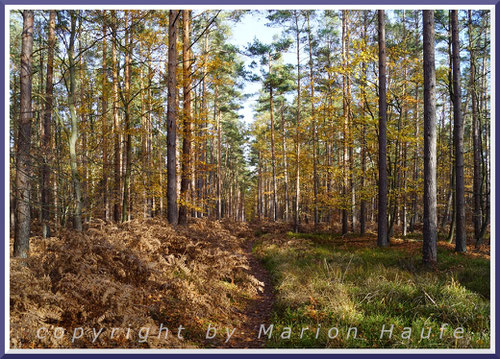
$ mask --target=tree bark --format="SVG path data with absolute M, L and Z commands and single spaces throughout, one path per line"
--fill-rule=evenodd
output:
M 367 144 L 366 141 L 366 131 L 367 127 L 365 117 L 368 104 L 366 100 L 366 91 L 367 69 L 366 63 L 363 59 L 362 66 L 362 80 L 361 89 L 363 102 L 362 111 L 363 120 L 361 132 L 361 169 L 362 173 L 360 181 L 361 198 L 360 209 L 360 234 L 364 235 L 366 231 L 366 223 L 367 211 L 365 193 L 366 159 Z M 363 20 L 362 37 L 365 47 L 368 43 L 367 24 L 368 20 L 366 11 L 363 14 Z
M 288 168 L 287 157 L 286 136 L 286 132 L 284 114 L 284 105 L 281 110 L 281 120 L 282 142 L 283 161 L 284 181 L 284 214 L 283 214 L 285 222 L 288 222 L 289 218 L 289 204 L 288 181 Z
M 460 72 L 460 54 L 459 41 L 458 18 L 458 10 L 451 10 L 451 17 L 452 45 L 453 75 L 453 96 L 454 130 L 455 164 L 456 188 L 455 186 L 456 194 L 455 200 L 456 202 L 456 233 L 455 252 L 466 252 L 465 212 L 465 190 L 464 173 L 463 142 L 464 132 L 463 119 L 461 111 L 461 95 Z
M 104 215 L 104 220 L 109 221 L 110 217 L 110 209 L 109 196 L 108 194 L 109 188 L 108 175 L 109 165 L 108 142 L 109 131 L 107 119 L 108 105 L 108 84 L 107 71 L 108 67 L 107 62 L 107 33 L 108 29 L 107 24 L 107 12 L 104 10 L 103 27 L 102 56 L 102 87 L 101 108 L 102 114 L 101 114 L 102 148 L 102 156 L 103 160 L 102 167 L 102 180 Z
M 80 176 L 78 169 L 76 149 L 76 144 L 79 136 L 78 129 L 78 119 L 76 109 L 76 93 L 75 89 L 76 85 L 75 72 L 75 62 L 74 49 L 76 34 L 76 27 L 77 15 L 75 10 L 70 10 L 71 22 L 71 26 L 68 52 L 69 74 L 69 89 L 68 93 L 69 103 L 69 107 L 71 122 L 71 131 L 69 145 L 71 174 L 72 174 L 73 189 L 75 197 L 75 208 L 73 218 L 73 228 L 77 231 L 82 231 L 82 219 L 81 215 L 82 209 L 82 194 Z
M 132 23 L 129 11 L 125 11 L 125 56 L 124 79 L 124 105 L 125 127 L 125 131 L 124 135 L 126 139 L 125 143 L 124 184 L 123 189 L 122 222 L 129 220 L 131 215 L 130 210 L 130 194 L 131 172 L 132 141 L 131 130 L 130 98 L 131 78 L 132 46 L 133 40 L 131 26 Z
M 309 67 L 310 83 L 311 105 L 312 129 L 312 147 L 313 155 L 312 153 L 313 161 L 313 200 L 314 222 L 315 226 L 319 225 L 318 204 L 318 181 L 317 158 L 317 154 L 318 140 L 317 135 L 316 120 L 314 92 L 313 59 L 313 54 L 311 36 L 311 31 L 309 17 L 309 13 L 307 13 L 308 36 L 309 52 Z
M 273 206 L 273 220 L 276 221 L 278 217 L 277 194 L 276 168 L 275 143 L 274 113 L 273 94 L 272 64 L 271 54 L 269 51 L 268 62 L 269 90 L 270 119 L 271 141 L 271 152 L 272 170 L 272 174 Z
M 51 234 L 49 222 L 50 218 L 51 197 L 50 178 L 50 165 L 52 157 L 51 146 L 51 128 L 53 105 L 53 68 L 55 44 L 55 23 L 56 11 L 51 9 L 49 17 L 47 66 L 47 71 L 45 95 L 45 107 L 42 130 L 42 150 L 44 154 L 44 159 L 42 165 L 42 188 L 41 192 L 42 222 L 42 234 L 44 238 L 50 237 Z
M 377 245 L 381 247 L 387 247 L 389 243 L 387 223 L 387 188 L 388 184 L 387 173 L 387 133 L 387 114 L 386 91 L 386 64 L 385 41 L 385 14 L 384 10 L 378 10 L 378 31 L 379 53 L 379 188 L 378 211 L 378 230 Z
M 181 182 L 179 216 L 178 220 L 179 224 L 184 225 L 187 223 L 188 201 L 188 195 L 191 179 L 191 156 L 192 128 L 192 116 L 191 109 L 192 95 L 191 91 L 192 81 L 191 77 L 192 65 L 192 57 L 190 49 L 191 15 L 191 10 L 182 10 L 183 26 L 183 107 L 183 136 L 182 159 L 182 173 Z
M 473 217 L 474 229 L 474 235 L 476 243 L 479 241 L 479 237 L 481 230 L 482 221 L 481 194 L 481 158 L 480 127 L 478 123 L 477 99 L 476 76 L 476 66 L 475 51 L 473 42 L 472 11 L 468 9 L 468 25 L 469 41 L 470 63 L 470 86 L 472 94 L 472 121 L 473 143 L 473 193 L 474 213 Z
M 297 97 L 296 126 L 295 151 L 296 149 L 296 186 L 294 216 L 294 231 L 297 232 L 299 231 L 299 220 L 300 211 L 299 213 L 300 201 L 300 133 L 300 115 L 301 97 L 300 64 L 300 31 L 298 23 L 299 17 L 298 10 L 294 10 L 295 24 L 296 37 L 296 41 L 297 73 Z
M 348 231 L 348 214 L 347 207 L 349 202 L 347 198 L 348 176 L 347 164 L 348 148 L 348 123 L 349 119 L 347 97 L 347 74 L 344 72 L 347 71 L 346 54 L 346 16 L 347 10 L 342 10 L 342 64 L 344 73 L 342 77 L 342 83 L 343 115 L 344 119 L 343 124 L 343 141 L 342 164 L 343 177 L 342 186 L 342 234 L 345 235 Z
M 434 46 L 435 42 L 434 29 L 434 10 L 423 10 L 423 60 L 424 82 L 424 199 L 423 256 L 423 263 L 435 263 L 437 260 L 437 210 L 436 187 L 437 183 L 436 174 L 436 112 L 435 89 L 436 84 L 435 71 L 435 53 Z
M 167 201 L 168 219 L 169 223 L 175 226 L 178 222 L 177 199 L 177 183 L 176 160 L 176 136 L 177 106 L 177 80 L 176 76 L 177 62 L 177 38 L 178 22 L 180 11 L 176 10 L 169 10 L 169 32 L 168 37 L 169 41 L 168 54 L 168 98 L 167 121 Z
M 112 24 L 112 35 L 113 39 L 112 44 L 112 78 L 113 84 L 112 88 L 113 96 L 113 128 L 114 150 L 114 164 L 113 162 L 114 169 L 113 192 L 113 218 L 116 223 L 120 220 L 120 190 L 121 184 L 120 157 L 120 129 L 118 107 L 118 70 L 117 47 L 117 23 L 116 12 L 113 12 L 114 16 Z
M 15 228 L 13 253 L 14 257 L 27 258 L 29 251 L 30 224 L 31 216 L 30 210 L 31 198 L 31 186 L 30 181 L 31 163 L 30 159 L 31 143 L 32 107 L 32 66 L 34 12 L 31 10 L 23 10 L 23 23 L 20 78 L 20 112 L 18 124 L 18 141 L 16 153 L 16 174 L 15 181 L 16 185 Z

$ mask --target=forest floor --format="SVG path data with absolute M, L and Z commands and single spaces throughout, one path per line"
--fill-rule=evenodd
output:
M 439 264 L 431 269 L 421 267 L 419 258 L 421 246 L 418 236 L 392 240 L 390 249 L 377 249 L 375 234 L 339 236 L 333 233 L 336 229 L 304 227 L 301 233 L 291 233 L 289 225 L 267 222 L 252 224 L 196 219 L 186 227 L 173 228 L 161 219 L 138 219 L 120 225 L 93 221 L 83 234 L 65 230 L 50 238 L 32 237 L 29 259 L 11 258 L 10 290 L 11 294 L 11 348 L 219 348 L 386 347 L 488 347 L 490 331 L 489 314 L 489 245 L 476 252 L 471 247 L 466 255 L 456 255 L 451 244 L 439 243 Z M 395 324 L 394 337 L 379 340 L 380 326 Z M 431 340 L 422 340 L 418 337 L 423 326 L 432 328 L 433 334 Z M 261 324 L 274 327 L 272 336 L 258 335 Z M 359 328 L 358 338 L 347 338 L 345 332 L 350 325 Z M 410 340 L 401 340 L 402 327 L 411 327 L 414 333 Z M 461 326 L 465 330 L 464 339 L 454 340 L 452 331 Z M 339 333 L 335 339 L 328 338 L 327 328 L 338 327 Z M 447 323 L 442 341 L 435 338 L 443 323 Z M 290 339 L 282 336 L 286 327 L 291 327 Z M 179 339 L 178 326 L 184 327 Z M 308 328 L 301 338 L 301 328 Z M 112 328 L 119 328 L 113 336 Z
M 393 238 L 389 248 L 381 249 L 376 246 L 376 233 L 360 236 L 352 233 L 345 236 L 329 233 L 297 233 L 281 231 L 277 232 L 262 232 L 254 250 L 257 256 L 263 260 L 272 277 L 276 298 L 271 321 L 274 325 L 274 333 L 265 346 L 276 348 L 488 348 L 490 344 L 490 269 L 489 246 L 484 246 L 479 252 L 469 245 L 467 254 L 456 254 L 452 244 L 444 242 L 438 243 L 438 264 L 431 268 L 421 265 L 421 242 L 416 234 L 404 239 Z M 382 328 L 389 329 L 394 325 L 392 336 L 386 331 L 381 339 Z M 430 337 L 426 339 L 429 329 Z
M 253 276 L 262 283 L 256 296 L 250 299 L 246 307 L 241 313 L 241 327 L 236 330 L 230 341 L 217 347 L 224 348 L 261 348 L 265 346 L 266 342 L 266 337 L 261 335 L 260 339 L 258 335 L 261 323 L 267 325 L 270 323 L 274 301 L 274 292 L 271 277 L 269 272 L 264 266 L 261 260 L 253 254 L 254 240 L 249 240 L 246 246 L 246 254 L 249 265 L 249 269 Z

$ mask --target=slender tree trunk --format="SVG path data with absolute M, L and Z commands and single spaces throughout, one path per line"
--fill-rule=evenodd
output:
M 183 127 L 182 168 L 180 198 L 179 216 L 178 220 L 179 224 L 184 225 L 187 223 L 188 202 L 189 202 L 188 196 L 191 179 L 191 149 L 192 135 L 191 90 L 192 83 L 191 78 L 191 64 L 192 64 L 190 47 L 191 17 L 191 10 L 182 10 L 183 26 L 183 106 Z
M 465 212 L 465 193 L 464 170 L 463 147 L 463 138 L 464 134 L 463 119 L 461 111 L 461 95 L 460 72 L 460 55 L 458 21 L 458 10 L 451 10 L 451 17 L 452 44 L 453 72 L 453 91 L 454 133 L 455 161 L 456 191 L 456 242 L 455 251 L 460 252 L 466 252 Z
M 489 165 L 490 121 L 487 115 L 489 113 L 488 104 L 489 104 L 487 86 L 487 68 L 486 61 L 489 55 L 488 51 L 484 51 L 482 65 L 482 94 L 480 97 L 479 113 L 477 125 L 479 128 L 479 146 L 482 162 L 482 169 L 481 173 L 483 180 L 481 181 L 480 192 L 480 200 L 483 217 L 481 221 L 482 223 L 480 231 L 475 244 L 476 248 L 479 248 L 484 238 L 485 233 L 488 228 L 490 220 L 490 167 Z M 483 31 L 484 37 L 483 43 L 486 44 L 488 41 L 488 35 L 489 17 L 483 18 L 484 27 Z M 483 152 L 483 143 L 481 133 L 484 131 L 485 137 L 485 149 Z M 484 129 L 482 124 L 484 119 Z
M 298 22 L 299 18 L 298 10 L 294 10 L 295 20 L 296 41 L 297 69 L 297 94 L 296 127 L 296 144 L 295 148 L 296 152 L 296 186 L 294 216 L 294 231 L 297 232 L 299 231 L 300 211 L 299 213 L 300 201 L 300 134 L 300 119 L 301 99 L 301 95 L 300 62 L 300 31 Z
M 131 70 L 132 52 L 132 45 L 133 41 L 131 28 L 132 24 L 129 11 L 125 11 L 125 56 L 124 79 L 124 104 L 125 126 L 125 152 L 123 196 L 122 211 L 122 222 L 129 220 L 131 215 L 130 210 L 130 201 L 131 203 L 130 195 L 132 152 L 131 120 L 130 107 Z
M 118 79 L 117 38 L 117 22 L 116 13 L 112 13 L 114 14 L 112 25 L 112 34 L 113 38 L 112 45 L 112 72 L 113 90 L 112 88 L 113 96 L 113 106 L 112 110 L 113 114 L 113 129 L 114 151 L 114 163 L 113 198 L 113 218 L 116 223 L 120 220 L 120 190 L 121 186 L 120 157 L 120 132 L 118 106 Z
M 257 216 L 260 221 L 262 218 L 262 202 L 263 204 L 262 197 L 262 186 L 263 188 L 262 181 L 262 173 L 261 156 L 261 152 L 259 149 L 258 154 L 258 165 L 257 192 Z
M 412 212 L 410 220 L 409 231 L 411 233 L 415 232 L 414 231 L 418 216 L 418 209 L 417 202 L 418 198 L 416 189 L 414 189 L 412 195 Z M 420 113 L 419 112 L 420 107 L 419 104 L 419 86 L 417 83 L 416 87 L 415 106 L 415 135 L 417 139 L 420 134 L 419 117 Z M 414 150 L 413 181 L 415 187 L 419 179 L 419 146 L 415 145 Z
M 109 222 L 110 218 L 110 212 L 109 193 L 108 195 L 109 188 L 108 175 L 109 165 L 108 142 L 109 131 L 107 119 L 108 119 L 107 113 L 108 109 L 108 95 L 107 62 L 107 43 L 106 39 L 108 30 L 107 25 L 106 10 L 103 15 L 105 17 L 103 27 L 102 54 L 102 88 L 101 107 L 102 113 L 101 117 L 102 143 L 102 155 L 103 159 L 102 174 L 103 204 L 104 208 L 104 219 Z
M 269 100 L 270 108 L 270 115 L 271 137 L 271 151 L 272 171 L 273 209 L 273 220 L 276 221 L 278 217 L 277 192 L 276 169 L 275 143 L 274 113 L 273 96 L 272 71 L 271 52 L 268 57 L 268 61 L 269 83 L 269 92 L 270 96 Z
M 407 177 L 408 173 L 407 166 L 407 148 L 408 144 L 406 139 L 403 139 L 403 179 L 402 212 L 401 216 L 402 222 L 402 234 L 405 238 L 407 234 Z M 408 122 L 408 106 L 406 98 L 407 96 L 407 75 L 406 54 L 403 60 L 405 60 L 403 91 L 403 106 L 402 113 L 403 111 L 404 128 L 406 129 Z M 404 46 L 407 47 L 406 15 L 405 9 L 403 10 L 403 36 Z
M 381 247 L 386 247 L 389 245 L 387 215 L 387 156 L 386 152 L 387 144 L 387 114 L 386 91 L 386 64 L 385 41 L 385 12 L 382 10 L 378 10 L 378 30 L 379 52 L 379 188 L 378 211 L 378 233 L 377 244 Z
M 31 10 L 23 10 L 23 27 L 22 38 L 20 88 L 20 112 L 18 124 L 18 141 L 16 153 L 16 175 L 15 179 L 16 187 L 16 198 L 14 246 L 13 256 L 16 257 L 27 258 L 29 251 L 30 223 L 31 218 L 30 207 L 31 202 L 30 198 L 31 192 L 30 176 L 31 170 L 31 163 L 30 159 L 31 143 L 32 107 L 32 80 L 33 25 L 34 23 L 34 12 Z
M 349 164 L 348 175 L 348 180 L 350 193 L 349 204 L 349 210 L 351 222 L 351 231 L 354 232 L 357 224 L 356 207 L 356 196 L 354 176 L 354 147 L 353 124 L 353 119 L 351 111 L 351 104 L 352 100 L 351 91 L 351 79 L 350 75 L 346 73 L 346 108 L 346 113 L 348 146 L 348 160 Z M 346 72 L 350 66 L 349 61 L 349 47 L 350 41 L 349 18 L 349 12 L 347 9 L 346 14 L 346 23 L 345 27 L 346 35 L 345 44 Z
M 423 49 L 424 91 L 424 200 L 423 256 L 423 263 L 435 263 L 437 260 L 437 230 L 436 167 L 436 113 L 435 90 L 436 83 L 435 72 L 435 54 L 434 45 L 435 41 L 434 32 L 434 10 L 423 10 L 423 37 L 424 45 Z
M 53 102 L 53 68 L 55 44 L 55 23 L 56 11 L 51 9 L 49 17 L 48 42 L 47 67 L 47 71 L 45 95 L 45 107 L 42 130 L 42 148 L 44 155 L 44 160 L 42 164 L 42 192 L 41 196 L 42 202 L 42 234 L 45 239 L 51 235 L 49 222 L 50 218 L 51 195 L 50 182 L 50 165 L 52 157 L 51 148 L 51 129 Z
M 473 193 L 474 213 L 473 217 L 475 242 L 478 242 L 482 224 L 481 201 L 481 157 L 480 136 L 480 127 L 478 123 L 477 98 L 476 79 L 475 51 L 473 42 L 472 11 L 468 9 L 468 23 L 469 41 L 470 63 L 470 86 L 472 94 L 472 115 L 473 149 L 473 161 L 474 165 L 473 176 Z
M 345 235 L 348 231 L 348 213 L 347 209 L 348 205 L 347 193 L 348 181 L 347 159 L 348 153 L 348 123 L 349 119 L 346 86 L 347 88 L 347 74 L 344 72 L 342 79 L 343 114 L 344 118 L 343 125 L 343 142 L 342 165 L 343 176 L 342 187 L 342 234 Z M 342 10 L 342 62 L 343 70 L 347 72 L 346 47 L 346 30 L 347 22 L 346 18 L 347 14 L 347 10 Z
M 417 190 L 413 188 L 412 195 L 412 206 L 409 228 L 409 232 L 412 233 L 414 232 L 416 223 L 418 218 L 418 208 L 417 203 L 418 199 Z M 419 95 L 420 87 L 417 81 L 415 89 L 415 114 L 414 118 L 415 130 L 415 137 L 418 138 L 420 134 L 419 117 L 420 116 Z M 417 142 L 414 147 L 413 158 L 414 156 L 413 171 L 413 183 L 415 188 L 419 178 L 419 156 L 420 158 L 419 150 L 420 146 Z M 419 29 L 419 18 L 418 11 L 416 11 L 415 18 L 415 28 Z M 415 40 L 418 49 L 420 41 L 418 30 L 416 31 Z
M 317 158 L 317 134 L 316 121 L 314 89 L 313 60 L 313 54 L 311 36 L 311 31 L 309 17 L 309 13 L 307 13 L 308 36 L 309 52 L 309 65 L 311 104 L 312 130 L 312 147 L 313 155 L 312 153 L 313 161 L 313 200 L 314 222 L 315 226 L 319 225 L 318 204 L 318 181 Z
M 366 109 L 368 105 L 366 99 L 366 91 L 367 69 L 366 63 L 364 60 L 362 63 L 362 82 L 361 87 L 363 103 L 362 110 L 363 121 L 362 125 L 361 134 L 361 169 L 362 173 L 360 181 L 361 200 L 360 207 L 360 234 L 364 235 L 366 231 L 366 221 L 367 213 L 365 188 L 366 166 L 366 145 L 367 147 L 366 138 L 366 121 L 364 118 L 366 115 Z M 367 27 L 367 14 L 366 10 L 363 14 L 363 28 L 362 37 L 365 47 L 368 42 Z
M 209 121 L 208 117 L 207 92 L 207 82 L 206 78 L 208 71 L 208 66 L 207 61 L 203 60 L 203 65 L 202 96 L 202 101 L 201 108 L 203 121 L 201 126 L 208 128 Z M 203 168 L 202 193 L 202 200 L 203 204 L 204 214 L 208 215 L 208 213 L 210 206 L 208 205 L 209 189 L 210 182 L 209 181 L 210 171 L 208 171 L 206 164 Z M 204 136 L 205 138 L 203 143 L 204 149 L 202 149 L 202 155 L 203 153 L 202 162 L 207 164 L 209 155 L 208 152 L 209 148 L 208 143 L 208 136 Z M 208 31 L 204 37 L 203 54 L 205 59 L 208 53 Z
M 170 224 L 177 225 L 178 220 L 177 201 L 177 184 L 176 161 L 176 135 L 177 105 L 177 80 L 176 76 L 177 62 L 177 34 L 180 11 L 176 10 L 169 10 L 169 32 L 168 37 L 169 41 L 168 48 L 168 98 L 167 121 L 167 200 L 168 220 Z
M 223 206 L 222 191 L 222 181 L 221 158 L 222 154 L 221 151 L 222 147 L 221 142 L 221 131 L 220 110 L 217 110 L 216 120 L 217 136 L 217 219 L 221 219 L 223 215 L 223 211 L 222 204 Z
M 81 148 L 80 155 L 83 172 L 83 175 L 81 180 L 82 194 L 82 220 L 84 223 L 88 222 L 90 214 L 89 183 L 89 175 L 87 133 L 88 102 L 85 97 L 87 92 L 87 82 L 85 78 L 85 66 L 83 52 L 84 44 L 84 40 L 82 36 L 82 25 L 83 19 L 80 17 L 77 30 L 78 36 L 78 42 L 79 46 L 78 51 L 79 55 L 79 94 L 80 102 L 78 108 L 78 113 L 80 116 L 80 122 L 79 126 L 82 130 L 79 134 L 81 137 Z
M 76 35 L 76 26 L 77 16 L 76 11 L 70 11 L 71 17 L 71 29 L 68 53 L 69 73 L 69 91 L 68 95 L 69 99 L 69 106 L 71 121 L 71 131 L 69 145 L 71 174 L 72 174 L 73 187 L 75 198 L 75 209 L 73 219 L 73 226 L 76 231 L 82 231 L 82 219 L 81 215 L 82 209 L 82 197 L 80 177 L 78 170 L 76 149 L 76 145 L 78 138 L 78 118 L 76 110 L 76 93 L 75 89 L 76 85 L 75 72 L 75 66 L 74 47 Z
M 283 161 L 284 181 L 284 219 L 287 223 L 289 219 L 289 204 L 288 181 L 288 168 L 287 157 L 286 136 L 286 132 L 284 114 L 284 106 L 282 106 L 281 113 L 281 120 L 282 142 Z

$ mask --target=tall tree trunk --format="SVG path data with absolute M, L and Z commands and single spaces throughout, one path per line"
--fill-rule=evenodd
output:
M 295 23 L 296 39 L 297 72 L 297 99 L 296 122 L 296 136 L 295 140 L 296 160 L 296 188 L 294 210 L 294 231 L 297 232 L 299 231 L 299 220 L 300 211 L 299 213 L 300 201 L 300 133 L 300 119 L 301 99 L 301 95 L 300 62 L 300 31 L 298 22 L 299 20 L 299 15 L 298 10 L 294 10 Z
M 311 36 L 311 30 L 310 26 L 309 11 L 307 14 L 308 35 L 309 55 L 309 65 L 311 104 L 312 130 L 312 147 L 313 155 L 312 153 L 313 161 L 313 191 L 314 223 L 316 227 L 319 223 L 318 208 L 318 181 L 317 158 L 317 151 L 318 143 L 317 133 L 316 122 L 314 90 L 313 61 L 313 54 Z
M 257 209 L 256 207 L 257 213 L 257 217 L 260 221 L 262 218 L 262 191 L 263 193 L 262 186 L 263 188 L 262 181 L 262 173 L 261 156 L 261 152 L 262 151 L 258 150 L 258 160 L 257 187 Z
M 118 43 L 117 34 L 117 23 L 116 12 L 113 12 L 112 29 L 112 35 L 113 39 L 112 44 L 112 78 L 113 106 L 112 110 L 113 114 L 113 129 L 114 151 L 114 157 L 113 162 L 114 169 L 113 192 L 113 218 L 116 223 L 120 220 L 120 194 L 121 182 L 120 159 L 120 131 L 118 105 L 118 76 L 117 41 Z
M 132 31 L 130 27 L 132 26 L 132 22 L 129 11 L 125 11 L 125 56 L 124 79 L 124 104 L 125 126 L 125 152 L 123 198 L 122 211 L 122 223 L 130 219 L 130 195 L 131 173 L 132 140 L 131 131 L 130 97 L 131 79 L 132 44 L 133 40 Z
M 102 50 L 102 83 L 101 112 L 102 110 L 101 119 L 102 143 L 102 182 L 104 214 L 104 219 L 109 222 L 110 216 L 110 210 L 109 195 L 108 193 L 109 189 L 108 176 L 109 164 L 108 143 L 109 129 L 107 120 L 108 118 L 107 114 L 108 108 L 108 88 L 107 69 L 108 71 L 107 62 L 107 30 L 108 32 L 107 23 L 107 12 L 104 10 Z
M 379 177 L 378 222 L 378 231 L 377 244 L 381 247 L 387 247 L 389 243 L 387 223 L 387 188 L 388 184 L 387 173 L 387 156 L 386 152 L 387 144 L 387 114 L 386 91 L 386 64 L 385 41 L 385 15 L 384 10 L 378 10 L 378 31 L 379 53 L 379 167 Z
M 407 234 L 407 172 L 407 140 L 403 138 L 403 170 L 403 180 L 402 211 L 401 215 L 402 223 L 402 234 L 405 238 Z M 406 128 L 408 121 L 408 106 L 406 98 L 407 96 L 407 68 L 406 55 L 404 55 L 405 67 L 404 66 L 403 91 L 403 106 L 402 113 L 403 111 L 404 128 Z M 403 24 L 403 37 L 404 47 L 407 47 L 406 15 L 405 9 L 403 12 L 403 16 L 402 20 Z
M 417 203 L 418 197 L 416 189 L 413 189 L 412 194 L 412 207 L 409 228 L 409 232 L 413 234 L 418 216 L 418 208 Z M 418 138 L 420 134 L 419 117 L 420 116 L 419 95 L 420 87 L 417 81 L 415 88 L 415 114 L 414 118 L 415 130 L 415 137 Z M 415 188 L 419 178 L 419 158 L 420 156 L 419 151 L 420 145 L 417 143 L 415 143 L 413 157 L 414 157 L 413 172 L 413 178 L 414 188 Z M 415 11 L 415 28 L 419 29 L 419 18 L 418 11 Z M 416 47 L 419 48 L 420 40 L 420 36 L 417 30 L 415 36 Z
M 463 119 L 461 111 L 461 95 L 460 72 L 460 56 L 458 22 L 458 10 L 451 10 L 451 17 L 452 45 L 453 71 L 453 95 L 454 129 L 455 162 L 456 190 L 456 242 L 455 251 L 460 252 L 466 252 L 465 212 L 465 194 L 464 171 L 463 146 L 463 140 L 464 132 Z
M 434 29 L 434 10 L 423 10 L 423 39 L 424 43 L 423 52 L 424 88 L 424 200 L 423 254 L 423 263 L 433 263 L 437 261 L 437 205 L 436 192 L 437 188 L 436 169 L 436 112 L 435 89 L 436 84 L 435 71 L 435 53 L 434 46 L 435 42 Z
M 80 18 L 78 26 L 78 41 L 79 47 L 78 51 L 80 55 L 79 57 L 80 61 L 79 65 L 80 95 L 80 102 L 78 112 L 80 115 L 80 121 L 82 145 L 81 150 L 81 160 L 83 171 L 83 177 L 81 182 L 82 190 L 82 202 L 83 222 L 86 223 L 90 218 L 89 180 L 89 174 L 87 134 L 88 101 L 85 97 L 87 92 L 87 82 L 85 78 L 85 66 L 83 52 L 84 44 L 84 40 L 82 36 L 82 25 L 83 19 Z
M 16 257 L 27 258 L 29 251 L 30 224 L 31 216 L 30 210 L 31 198 L 31 186 L 30 182 L 31 164 L 30 158 L 31 142 L 32 106 L 32 65 L 34 12 L 31 10 L 23 10 L 23 24 L 22 41 L 20 87 L 20 112 L 18 124 L 18 141 L 16 153 L 16 174 L 15 178 L 16 188 L 16 197 L 14 247 L 13 255 Z
M 188 204 L 189 200 L 188 196 L 191 179 L 191 156 L 192 128 L 192 118 L 191 107 L 192 95 L 191 91 L 192 83 L 191 77 L 192 65 L 192 57 L 190 49 L 191 15 L 191 10 L 182 10 L 183 26 L 183 107 L 183 129 L 182 166 L 181 189 L 180 191 L 179 224 L 185 225 L 187 221 Z
M 346 48 L 346 30 L 347 22 L 346 18 L 347 10 L 342 10 L 342 64 L 344 73 L 342 77 L 342 84 L 343 114 L 344 118 L 343 125 L 343 141 L 342 164 L 343 177 L 342 186 L 342 234 L 345 235 L 348 231 L 348 214 L 347 207 L 349 202 L 347 198 L 348 176 L 348 167 L 347 163 L 348 149 L 348 123 L 349 119 L 347 97 L 347 74 L 344 72 L 347 71 Z
M 473 161 L 474 165 L 473 176 L 473 193 L 474 213 L 473 217 L 474 229 L 474 235 L 476 243 L 479 241 L 479 237 L 481 230 L 482 221 L 481 194 L 481 152 L 482 150 L 480 144 L 480 127 L 478 123 L 477 99 L 476 76 L 476 65 L 475 50 L 473 42 L 472 11 L 468 9 L 468 25 L 469 41 L 470 63 L 470 86 L 472 94 L 472 129 L 473 135 Z
M 75 72 L 75 62 L 74 49 L 76 34 L 76 26 L 77 16 L 76 11 L 72 10 L 70 11 L 71 19 L 71 29 L 68 53 L 69 73 L 69 91 L 68 95 L 69 99 L 69 108 L 71 120 L 71 131 L 69 144 L 70 160 L 70 165 L 72 177 L 73 187 L 75 198 L 75 209 L 73 217 L 73 226 L 76 231 L 82 231 L 82 219 L 81 215 L 82 209 L 82 196 L 80 176 L 78 170 L 76 149 L 76 145 L 78 138 L 78 119 L 76 109 L 76 93 L 75 89 L 76 85 Z
M 476 248 L 479 248 L 483 240 L 490 221 L 490 171 L 489 160 L 490 126 L 490 121 L 487 115 L 490 112 L 488 108 L 489 100 L 488 102 L 487 79 L 487 68 L 486 61 L 489 55 L 488 51 L 483 51 L 482 68 L 482 82 L 481 86 L 482 90 L 482 94 L 480 97 L 479 113 L 477 126 L 479 127 L 479 146 L 482 162 L 482 169 L 481 174 L 483 179 L 480 188 L 480 194 L 482 213 L 484 216 L 481 221 L 482 222 L 481 229 L 475 244 Z M 484 26 L 483 32 L 484 36 L 483 44 L 488 43 L 488 37 L 489 17 L 485 17 L 483 20 Z M 484 152 L 483 150 L 482 131 L 485 135 L 485 139 Z M 484 129 L 482 124 L 484 119 Z
M 363 120 L 361 132 L 361 169 L 362 173 L 360 181 L 361 198 L 360 209 L 360 234 L 364 235 L 366 231 L 366 221 L 367 213 L 365 188 L 366 164 L 366 149 L 367 145 L 366 140 L 366 126 L 367 128 L 365 117 L 368 104 L 366 100 L 366 91 L 367 69 L 366 63 L 363 59 L 362 66 L 362 80 L 361 89 L 363 102 L 362 111 Z M 363 14 L 363 22 L 362 37 L 365 47 L 368 42 L 367 26 L 368 18 L 366 10 Z
M 177 203 L 177 184 L 176 161 L 176 135 L 177 105 L 177 80 L 176 76 L 177 62 L 177 34 L 180 11 L 176 10 L 169 10 L 169 32 L 168 37 L 169 41 L 168 54 L 168 98 L 167 121 L 167 200 L 168 220 L 170 224 L 177 225 L 178 218 Z
M 216 190 L 217 196 L 217 219 L 221 219 L 223 215 L 223 211 L 222 186 L 222 172 L 221 165 L 222 159 L 221 161 L 222 152 L 221 154 L 222 146 L 221 141 L 222 137 L 221 124 L 220 118 L 221 114 L 220 115 L 220 110 L 217 109 L 216 120 L 216 125 L 217 147 L 217 170 L 216 168 L 217 174 L 217 192 Z
M 50 216 L 51 191 L 50 186 L 50 163 L 52 158 L 51 147 L 51 129 L 53 102 L 53 68 L 55 44 L 55 23 L 56 11 L 51 9 L 49 17 L 47 66 L 47 71 L 45 95 L 45 109 L 43 118 L 42 135 L 42 148 L 44 155 L 44 160 L 42 164 L 42 189 L 41 193 L 42 219 L 42 234 L 44 238 L 50 237 L 51 233 L 49 224 Z
M 348 180 L 350 193 L 349 204 L 349 210 L 351 222 L 351 231 L 354 232 L 357 224 L 356 207 L 356 195 L 354 177 L 354 147 L 353 124 L 353 119 L 351 109 L 352 98 L 351 93 L 351 78 L 349 74 L 346 74 L 346 101 L 347 109 L 346 114 L 348 141 L 348 159 L 349 163 L 348 176 Z M 345 50 L 347 70 L 350 66 L 349 61 L 349 47 L 350 41 L 349 18 L 349 11 L 346 12 L 346 33 Z
M 269 70 L 269 92 L 270 96 L 269 100 L 270 108 L 270 115 L 271 137 L 271 153 L 272 167 L 272 171 L 273 209 L 273 220 L 276 221 L 278 217 L 277 194 L 276 168 L 275 147 L 275 139 L 274 116 L 273 95 L 272 72 L 271 53 L 269 53 L 268 62 Z
M 286 132 L 284 114 L 284 104 L 281 110 L 281 120 L 282 142 L 283 161 L 284 181 L 284 219 L 287 223 L 289 219 L 289 204 L 288 181 L 288 168 L 287 157 L 286 136 Z

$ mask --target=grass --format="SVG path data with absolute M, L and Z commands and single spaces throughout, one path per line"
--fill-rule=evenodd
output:
M 287 238 L 271 241 L 268 236 L 257 243 L 254 249 L 272 275 L 276 292 L 276 300 L 271 322 L 274 326 L 273 333 L 267 343 L 269 347 L 301 348 L 306 347 L 371 348 L 488 348 L 490 344 L 490 323 L 489 280 L 490 264 L 488 259 L 455 254 L 449 248 L 439 247 L 438 254 L 439 265 L 432 269 L 422 266 L 417 243 L 412 247 L 396 246 L 385 249 L 373 247 L 374 238 L 354 237 L 343 238 L 339 235 L 323 234 L 298 234 L 288 233 Z M 387 334 L 381 339 L 381 330 L 384 324 L 386 329 L 394 324 L 392 338 Z M 338 328 L 338 335 L 334 339 L 328 337 L 328 330 L 333 327 Z M 463 338 L 458 339 L 453 336 L 456 329 L 463 328 Z M 357 327 L 357 334 L 354 338 L 354 329 L 348 334 L 350 327 Z M 430 327 L 430 338 L 420 338 L 422 333 L 426 337 Z M 337 329 L 332 329 L 329 334 L 334 337 Z M 460 329 L 455 333 L 460 336 Z

